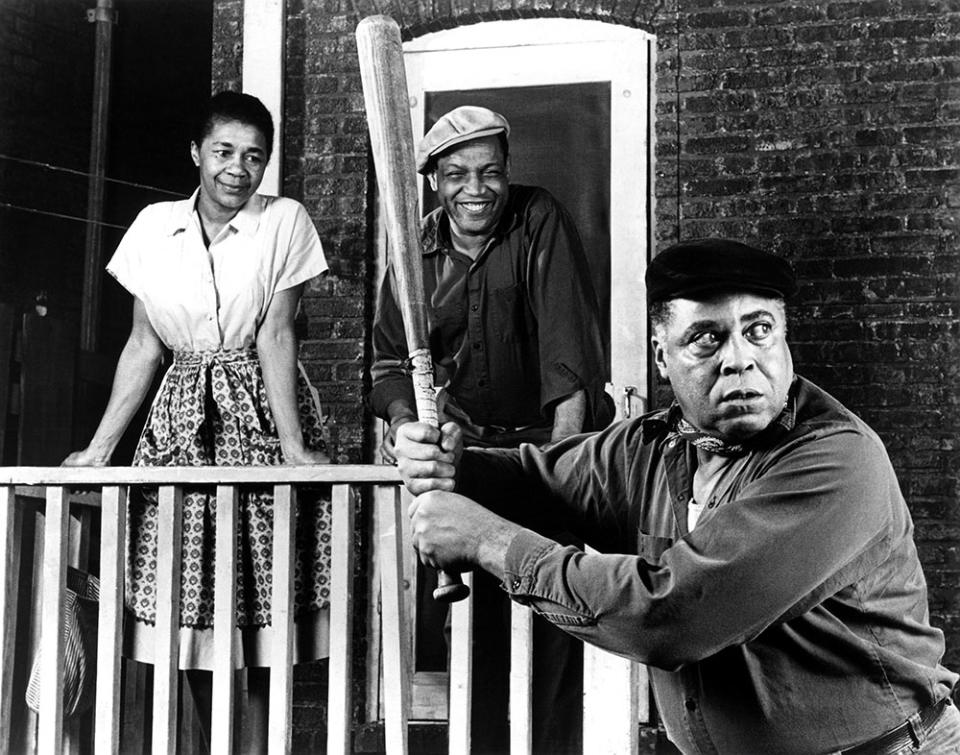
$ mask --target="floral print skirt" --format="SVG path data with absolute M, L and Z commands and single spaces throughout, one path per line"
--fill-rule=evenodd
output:
M 134 457 L 135 466 L 266 466 L 282 464 L 282 453 L 266 395 L 259 361 L 254 350 L 176 353 L 154 401 Z M 273 501 L 271 488 L 243 486 L 239 495 L 237 607 L 236 628 L 240 644 L 238 666 L 268 666 L 271 614 Z M 183 488 L 180 668 L 211 668 L 214 600 L 216 493 L 214 485 Z M 329 486 L 312 489 L 298 488 L 297 505 L 295 583 L 296 661 L 312 660 L 327 655 L 331 524 Z M 157 556 L 157 488 L 131 490 L 129 510 L 126 592 L 128 617 L 124 648 L 129 658 L 153 662 Z M 316 450 L 325 450 L 322 418 L 315 392 L 299 367 L 297 398 L 305 445 Z

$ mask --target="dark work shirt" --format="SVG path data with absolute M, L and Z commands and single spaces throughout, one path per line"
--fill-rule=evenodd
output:
M 437 386 L 442 386 L 477 425 L 513 428 L 551 423 L 553 405 L 581 389 L 598 396 L 606 380 L 606 367 L 597 300 L 584 251 L 571 216 L 545 189 L 511 184 L 504 213 L 492 237 L 475 261 L 451 248 L 447 216 L 441 207 L 424 218 L 422 229 L 424 288 L 428 306 L 429 336 Z M 390 265 L 381 287 L 374 327 L 371 405 L 375 414 L 386 419 L 389 404 L 400 397 L 414 406 L 411 380 L 404 367 L 408 353 Z
M 669 410 L 617 424 L 596 435 L 571 437 L 543 453 L 531 446 L 496 452 L 467 450 L 460 468 L 458 490 L 521 522 L 544 510 L 601 553 L 591 555 L 523 529 L 511 543 L 506 557 L 504 586 L 513 599 L 530 606 L 569 633 L 618 654 L 649 665 L 654 694 L 668 734 L 685 753 L 829 753 L 872 739 L 949 693 L 958 676 L 939 664 L 944 651 L 943 633 L 929 624 L 926 586 L 913 538 L 912 521 L 882 442 L 868 426 L 814 384 L 797 377 L 785 413 L 753 442 L 724 503 L 704 509 L 693 532 L 686 525 L 697 455 L 671 428 Z

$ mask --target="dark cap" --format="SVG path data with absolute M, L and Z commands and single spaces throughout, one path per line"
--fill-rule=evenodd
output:
M 645 277 L 648 304 L 679 298 L 699 299 L 721 291 L 751 292 L 786 299 L 797 291 L 797 283 L 792 269 L 787 261 L 775 255 L 736 241 L 721 239 L 701 239 L 683 242 L 669 247 L 654 257 L 647 268 Z
M 476 106 L 461 106 L 441 116 L 421 140 L 416 151 L 416 169 L 418 173 L 426 173 L 433 157 L 458 144 L 488 136 L 500 134 L 509 135 L 510 127 L 505 117 L 487 108 Z

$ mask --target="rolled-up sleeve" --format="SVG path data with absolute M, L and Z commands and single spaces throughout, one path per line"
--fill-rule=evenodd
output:
M 372 386 L 369 398 L 371 412 L 385 420 L 389 419 L 387 409 L 394 400 L 401 399 L 406 400 L 412 408 L 415 404 L 412 382 L 406 366 L 408 352 L 402 317 L 397 302 L 393 282 L 394 277 L 392 267 L 388 266 L 380 286 L 373 330 L 374 361 L 371 370 Z

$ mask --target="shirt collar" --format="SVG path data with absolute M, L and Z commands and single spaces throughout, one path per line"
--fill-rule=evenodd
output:
M 763 431 L 749 441 L 748 445 L 754 448 L 766 445 L 777 440 L 787 433 L 793 430 L 796 424 L 799 383 L 798 378 L 795 374 L 790 387 L 785 407 L 775 420 Z M 675 401 L 667 408 L 653 413 L 642 420 L 641 428 L 643 441 L 647 443 L 665 437 L 681 412 L 679 405 Z
M 244 205 L 230 221 L 228 225 L 238 232 L 250 236 L 254 235 L 258 228 L 265 204 L 264 198 L 258 194 L 253 194 Z M 195 210 L 200 189 L 198 187 L 188 199 L 177 201 L 170 215 L 167 233 L 172 236 L 187 229 L 195 216 L 199 224 L 199 216 Z
M 452 249 L 452 243 L 450 239 L 449 218 L 443 208 L 439 207 L 430 213 L 426 218 L 424 231 L 422 235 L 422 256 L 428 256 L 441 252 L 446 252 Z M 502 216 L 485 248 L 489 248 L 516 228 L 522 222 L 522 215 L 515 200 L 517 186 L 510 184 L 508 199 Z

